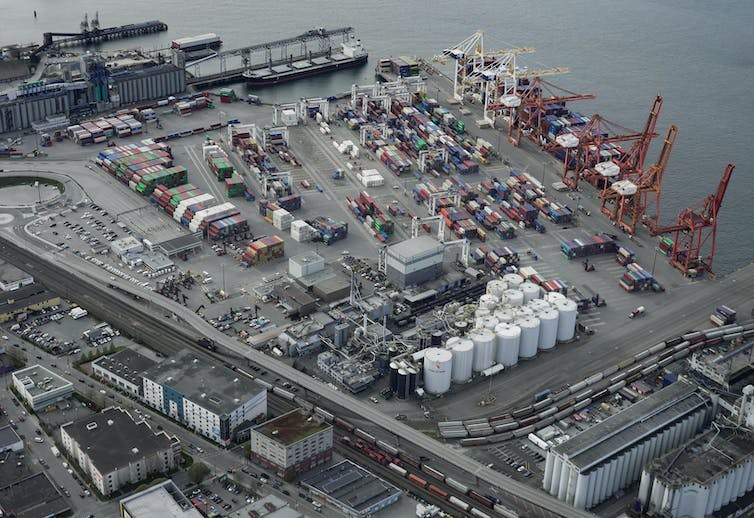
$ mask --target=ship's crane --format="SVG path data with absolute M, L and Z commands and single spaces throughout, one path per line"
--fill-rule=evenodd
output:
M 578 94 L 558 87 L 538 77 L 534 77 L 526 88 L 517 94 L 520 99 L 519 106 L 511 106 L 516 103 L 509 102 L 509 108 L 516 108 L 509 118 L 508 139 L 515 147 L 519 145 L 522 133 L 527 135 L 540 145 L 545 143 L 542 117 L 547 116 L 548 106 L 555 104 L 563 104 L 581 100 L 590 100 L 595 98 L 595 94 Z
M 473 34 L 459 43 L 452 47 L 444 49 L 441 53 L 433 57 L 432 61 L 444 64 L 450 59 L 455 61 L 453 80 L 453 97 L 458 101 L 462 101 L 464 93 L 464 80 L 469 72 L 475 70 L 482 62 L 482 58 L 484 54 L 483 37 L 483 31 L 478 31 Z
M 647 129 L 654 127 L 663 100 L 658 96 L 654 102 L 644 130 L 640 132 L 634 131 L 612 122 L 597 114 L 576 133 L 564 133 L 557 136 L 554 142 L 545 146 L 549 150 L 563 149 L 565 151 L 564 162 L 563 183 L 576 190 L 580 179 L 585 179 L 600 189 L 607 188 L 610 178 L 617 177 L 620 181 L 641 171 L 646 154 L 646 149 L 651 141 L 657 134 Z M 608 161 L 604 160 L 602 153 L 606 148 L 631 143 L 630 149 L 621 156 Z
M 728 164 L 718 185 L 717 191 L 707 197 L 698 205 L 685 208 L 680 212 L 676 225 L 655 229 L 653 233 L 658 234 L 675 233 L 674 243 L 670 258 L 670 264 L 680 270 L 687 275 L 712 271 L 716 243 L 717 223 L 717 217 L 735 165 Z

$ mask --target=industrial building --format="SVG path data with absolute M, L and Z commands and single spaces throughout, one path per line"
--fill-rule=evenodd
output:
M 349 295 L 351 285 L 350 280 L 340 273 L 329 268 L 326 268 L 321 271 L 300 277 L 295 279 L 297 283 L 303 287 L 307 292 L 312 294 L 316 297 L 325 302 L 332 302 L 343 299 Z
M 335 324 L 335 320 L 327 314 L 323 312 L 315 312 L 281 332 L 277 339 L 278 347 L 285 353 L 292 357 L 309 355 L 320 351 L 321 347 L 321 338 L 333 336 Z
M 60 297 L 48 291 L 39 284 L 32 283 L 24 286 L 12 291 L 7 291 L 0 292 L 0 324 L 7 322 L 15 318 L 23 318 L 23 314 L 42 310 L 60 304 L 61 300 Z
M 137 103 L 151 99 L 160 99 L 183 92 L 186 90 L 185 71 L 169 63 L 145 67 L 140 69 L 114 72 L 110 76 L 110 83 L 118 98 L 119 104 L 123 105 Z
M 297 278 L 317 273 L 323 271 L 325 267 L 325 262 L 323 257 L 312 251 L 310 251 L 289 258 L 289 264 L 288 269 L 289 273 L 292 277 Z
M 156 362 L 137 352 L 127 348 L 111 355 L 105 355 L 92 362 L 92 369 L 94 375 L 121 390 L 132 394 L 137 397 L 141 395 L 143 388 L 143 384 L 142 373 L 154 366 Z
M 444 246 L 436 240 L 428 236 L 419 236 L 419 237 L 401 242 L 388 247 L 386 261 L 386 273 L 389 281 L 394 285 L 400 288 L 419 285 L 427 281 L 435 279 L 441 276 L 443 272 Z
M 13 452 L 18 452 L 23 451 L 24 447 L 23 441 L 16 432 L 9 424 L 0 429 L 0 453 Z
M 120 518 L 151 518 L 157 516 L 164 518 L 201 518 L 202 514 L 193 506 L 191 502 L 180 490 L 171 479 L 129 496 L 119 501 Z
M 558 445 L 548 451 L 543 482 L 544 489 L 552 495 L 579 509 L 588 509 L 602 502 L 619 490 L 628 486 L 637 480 L 647 462 L 671 450 L 700 431 L 713 413 L 713 405 L 709 398 L 696 387 L 684 381 L 677 382 L 659 391 Z
M 303 480 L 300 485 L 310 490 L 312 494 L 338 509 L 346 516 L 350 518 L 366 518 L 391 505 L 400 499 L 401 491 L 391 484 L 365 470 L 348 460 L 344 461 Z
M 35 281 L 33 277 L 15 266 L 0 259 L 0 291 L 11 291 L 16 290 L 24 286 L 32 284 Z
M 129 254 L 144 252 L 144 247 L 143 243 L 134 237 L 129 235 L 127 236 L 111 241 L 110 248 L 113 254 L 120 258 Z
M 332 459 L 333 435 L 332 426 L 315 415 L 310 415 L 299 409 L 295 409 L 252 429 L 250 441 L 252 461 L 272 470 L 280 476 L 289 479 L 298 474 L 309 470 Z
M 125 485 L 138 483 L 156 474 L 166 474 L 176 468 L 176 456 L 180 451 L 180 444 L 176 438 L 171 439 L 163 430 L 155 434 L 144 421 L 135 422 L 127 412 L 119 408 L 108 408 L 100 413 L 84 417 L 61 426 L 61 439 L 63 447 L 71 460 L 75 460 L 81 469 L 91 478 L 94 485 L 103 495 L 109 495 Z
M 86 82 L 73 82 L 69 83 L 58 83 L 46 85 L 42 83 L 31 83 L 27 85 L 21 85 L 16 91 L 0 94 L 0 133 L 24 130 L 32 127 L 32 123 L 43 120 L 48 117 L 53 117 L 63 115 L 67 117 L 91 112 L 88 95 L 88 86 Z
M 253 424 L 264 417 L 267 412 L 267 390 L 249 378 L 239 376 L 231 370 L 219 364 L 198 359 L 188 350 L 183 350 L 172 357 L 152 367 L 143 373 L 143 401 L 150 406 L 184 424 L 191 430 L 223 445 L 246 439 Z
M 276 285 L 273 289 L 272 293 L 273 297 L 277 299 L 282 306 L 282 310 L 288 317 L 297 318 L 308 315 L 316 310 L 316 299 L 304 291 L 294 284 L 285 284 L 283 285 Z
M 754 487 L 754 436 L 748 430 L 716 426 L 713 422 L 713 427 L 690 441 L 647 464 L 642 473 L 638 497 L 645 513 L 677 517 L 702 518 L 712 515 L 719 516 L 738 515 L 734 513 L 719 513 L 721 509 L 752 491 Z M 738 507 L 736 511 L 744 511 Z
M 331 351 L 324 351 L 317 356 L 317 367 L 326 375 L 353 393 L 358 393 L 368 389 L 379 378 L 379 372 L 372 363 L 374 362 L 363 361 L 359 359 L 345 359 L 336 353 Z
M 252 502 L 238 510 L 239 516 L 247 516 L 257 518 L 308 518 L 310 515 L 304 513 L 298 505 L 294 508 L 285 500 L 273 494 L 269 494 Z
M 47 407 L 70 397 L 74 391 L 73 384 L 47 369 L 39 365 L 35 365 L 12 372 L 12 378 L 13 386 L 22 399 L 35 411 L 42 410 Z

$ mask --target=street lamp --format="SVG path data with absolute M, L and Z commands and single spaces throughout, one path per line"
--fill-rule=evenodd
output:
M 655 268 L 658 252 L 659 251 L 658 247 L 655 247 L 654 250 L 654 255 L 652 267 L 651 272 L 651 276 L 654 277 Z
M 546 168 L 546 164 L 544 161 L 542 164 L 542 178 L 541 183 L 544 188 L 545 185 L 545 180 Z

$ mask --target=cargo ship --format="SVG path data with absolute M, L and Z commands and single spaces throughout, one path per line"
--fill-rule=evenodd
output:
M 208 49 L 217 49 L 222 45 L 222 41 L 218 35 L 214 33 L 208 33 L 201 35 L 176 39 L 171 42 L 171 48 L 178 49 L 187 52 L 193 52 Z
M 342 48 L 340 52 L 331 52 L 326 55 L 259 69 L 249 70 L 243 73 L 246 85 L 251 87 L 271 85 L 345 69 L 357 67 L 366 64 L 368 57 L 368 53 L 363 47 L 359 39 L 353 38 L 346 42 L 342 43 Z

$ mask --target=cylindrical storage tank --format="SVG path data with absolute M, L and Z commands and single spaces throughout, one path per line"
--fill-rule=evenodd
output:
M 521 329 L 518 325 L 502 323 L 495 327 L 496 341 L 496 362 L 507 368 L 516 365 L 518 361 L 521 333 Z
M 507 283 L 500 279 L 493 279 L 488 282 L 486 286 L 486 293 L 494 296 L 499 299 L 507 288 Z
M 505 291 L 506 302 L 512 306 L 516 307 L 523 305 L 524 301 L 524 294 L 520 290 L 514 289 L 510 289 Z
M 443 332 L 441 331 L 434 331 L 431 336 L 431 346 L 434 347 L 440 347 L 442 344 Z
M 426 350 L 424 361 L 424 390 L 432 394 L 442 394 L 448 391 L 451 383 L 452 365 L 452 354 L 449 350 L 434 348 L 430 348 Z
M 473 359 L 474 343 L 469 339 L 463 339 L 453 344 L 451 351 L 453 356 L 452 361 L 452 381 L 456 383 L 465 383 L 471 378 L 472 374 Z
M 485 317 L 483 320 L 483 325 L 482 327 L 489 330 L 494 330 L 494 329 L 498 324 L 499 323 L 498 319 L 493 316 L 488 316 L 490 317 Z
M 535 284 L 527 281 L 520 285 L 520 289 L 523 294 L 524 298 L 524 303 L 527 303 L 532 300 L 540 298 L 541 288 Z
M 567 299 L 563 299 L 556 302 L 554 306 L 559 313 L 557 337 L 557 341 L 568 341 L 574 339 L 577 314 L 577 305 L 573 300 Z
M 517 274 L 511 273 L 503 275 L 502 280 L 506 282 L 509 288 L 514 289 L 521 285 L 524 281 L 523 277 Z
M 408 372 L 407 396 L 407 398 L 411 396 L 415 391 L 417 386 L 418 372 L 416 368 L 410 367 L 407 372 Z
M 519 319 L 534 316 L 535 312 L 530 308 L 525 306 L 523 306 L 515 308 L 515 311 L 516 319 Z
M 480 296 L 479 301 L 479 308 L 486 309 L 494 310 L 500 299 L 498 297 L 485 293 Z
M 534 299 L 527 303 L 526 307 L 530 308 L 536 313 L 542 311 L 551 307 L 549 303 L 543 299 Z
M 404 369 L 399 369 L 397 376 L 397 385 L 396 396 L 400 399 L 406 399 L 408 379 L 408 372 Z
M 475 309 L 474 316 L 477 318 L 482 318 L 490 315 L 492 312 L 490 309 L 486 308 L 480 308 L 476 310 Z
M 473 371 L 480 372 L 492 366 L 495 356 L 495 335 L 490 329 L 475 330 L 469 337 L 474 342 L 473 365 Z
M 528 317 L 518 320 L 517 324 L 521 329 L 521 334 L 519 350 L 519 359 L 528 359 L 533 358 L 536 356 L 538 349 L 539 331 L 540 323 L 539 319 L 535 317 Z
M 486 317 L 476 317 L 474 321 L 474 329 L 480 329 L 484 328 L 484 322 Z
M 469 326 L 468 322 L 464 321 L 456 321 L 455 326 L 456 330 L 460 336 L 464 336 L 468 331 Z
M 449 349 L 455 345 L 455 344 L 461 340 L 461 338 L 457 336 L 453 336 L 449 338 L 448 338 L 445 344 L 445 347 Z
M 516 318 L 515 312 L 511 309 L 497 309 L 494 313 L 494 317 L 497 318 L 500 323 L 513 323 Z
M 545 294 L 543 298 L 548 302 L 552 304 L 558 300 L 564 300 L 566 297 L 562 293 L 558 292 L 549 292 Z
M 389 365 L 389 387 L 393 392 L 397 392 L 398 388 L 398 372 L 399 368 L 398 363 L 392 361 Z
M 538 317 L 540 321 L 539 337 L 538 342 L 538 348 L 541 350 L 547 350 L 551 349 L 556 345 L 558 328 L 559 314 L 557 310 L 548 308 L 538 313 Z

